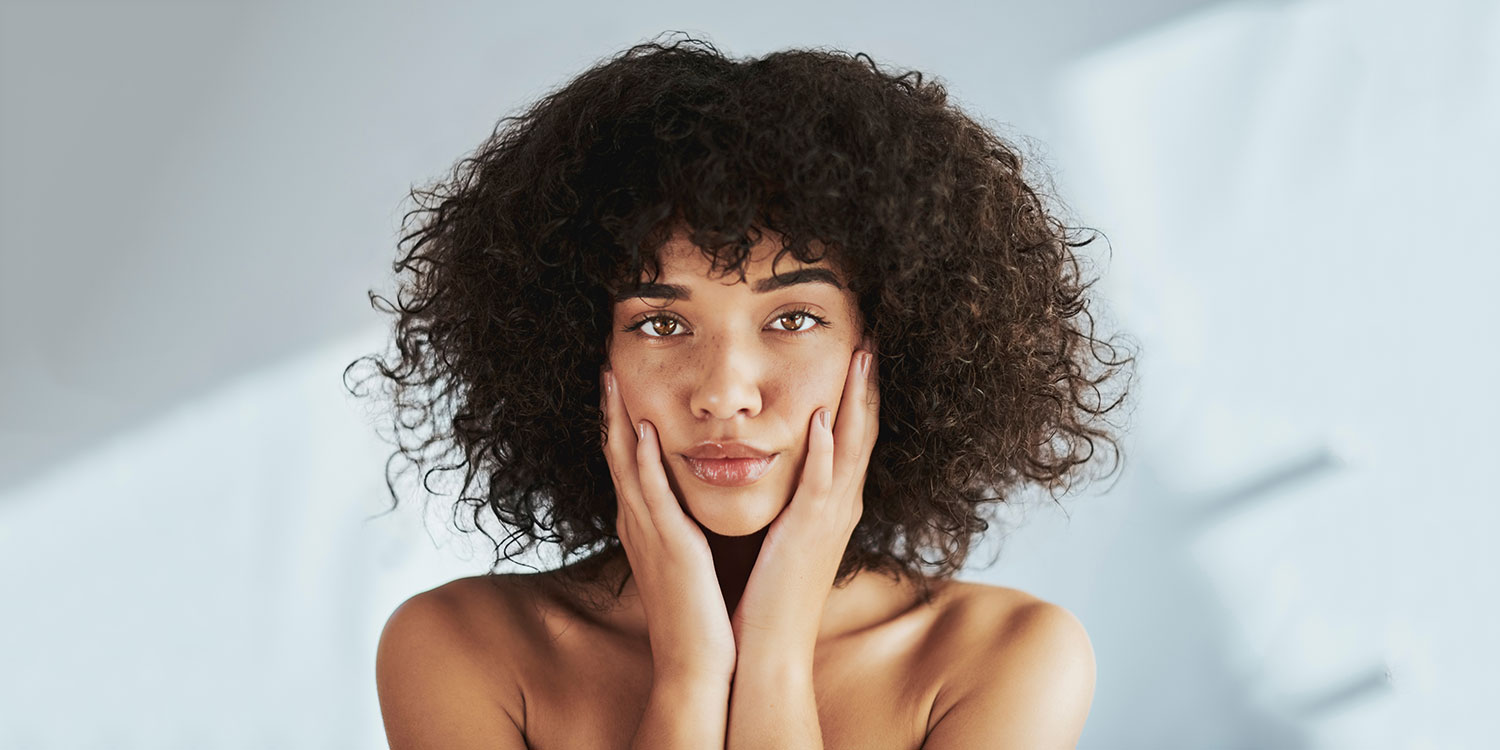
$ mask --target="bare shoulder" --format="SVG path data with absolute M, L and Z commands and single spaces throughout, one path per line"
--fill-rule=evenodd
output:
M 519 615 L 525 602 L 525 586 L 514 575 L 478 575 L 454 580 L 412 596 L 398 606 L 389 618 L 382 634 L 382 645 L 388 637 L 394 637 L 398 646 L 402 636 L 409 635 L 421 640 L 434 639 L 454 646 L 461 645 L 483 647 L 487 653 L 498 639 L 518 636 Z
M 1048 635 L 1069 639 L 1074 646 L 1088 645 L 1088 637 L 1080 620 L 1065 608 L 1018 589 L 978 582 L 961 581 L 958 598 L 963 612 L 959 622 L 979 642 L 1011 652 L 1015 649 L 1046 645 L 1035 642 L 1038 636 Z
M 389 617 L 381 633 L 376 655 L 376 682 L 387 738 L 392 748 L 494 746 L 524 748 L 524 709 L 510 654 L 517 649 L 516 586 L 505 576 L 477 576 L 453 581 L 409 597 Z
M 989 747 L 1074 747 L 1092 702 L 1096 671 L 1092 644 L 1082 623 L 1070 610 L 1017 589 L 974 582 L 958 582 L 949 629 L 951 650 L 944 662 L 950 666 L 932 711 L 926 748 L 967 747 L 982 741 Z

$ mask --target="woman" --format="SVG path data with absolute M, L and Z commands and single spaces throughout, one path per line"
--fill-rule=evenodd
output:
M 423 192 L 400 270 L 414 272 L 395 309 L 398 362 L 376 366 L 393 387 L 397 428 L 431 430 L 397 451 L 416 466 L 440 460 L 428 449 L 451 440 L 466 471 L 459 501 L 496 546 L 496 566 L 544 542 L 580 559 L 556 570 L 466 577 L 411 597 L 390 616 L 377 653 L 377 686 L 392 748 L 1037 748 L 1074 746 L 1089 709 L 1096 674 L 1087 633 L 1068 610 L 1014 589 L 953 580 L 992 509 L 1028 485 L 1067 487 L 1109 432 L 1089 423 L 1121 403 L 1103 404 L 1098 386 L 1131 359 L 1093 361 L 1103 343 L 1073 324 L 1087 310 L 1067 227 L 1050 215 L 1007 144 L 947 103 L 945 90 L 916 73 L 892 77 L 863 55 L 794 50 L 734 61 L 702 41 L 639 45 L 581 75 L 499 130 L 443 183 Z M 497 541 L 484 520 L 499 521 L 507 537 Z

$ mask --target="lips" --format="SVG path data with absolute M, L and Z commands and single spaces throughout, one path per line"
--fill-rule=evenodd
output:
M 705 441 L 683 452 L 684 456 L 697 459 L 762 458 L 772 456 L 772 452 L 759 449 L 749 444 L 737 441 Z
M 699 458 L 683 455 L 685 459 L 697 478 L 711 485 L 728 487 L 743 486 L 753 483 L 766 473 L 780 454 L 770 454 L 769 456 L 744 458 Z

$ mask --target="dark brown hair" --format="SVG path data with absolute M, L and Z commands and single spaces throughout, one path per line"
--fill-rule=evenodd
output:
M 989 528 L 986 508 L 1014 499 L 1028 483 L 1053 491 L 1070 487 L 1100 442 L 1120 451 L 1104 415 L 1123 403 L 1128 387 L 1107 403 L 1100 386 L 1135 360 L 1096 338 L 1074 249 L 1089 244 L 1055 216 L 1015 148 L 949 102 L 945 87 L 918 72 L 888 73 L 866 55 L 822 50 L 786 50 L 751 59 L 729 59 L 706 41 L 640 44 L 591 68 L 500 126 L 443 181 L 411 192 L 417 207 L 406 215 L 396 273 L 407 272 L 395 305 L 371 292 L 372 306 L 395 317 L 395 361 L 372 359 L 389 387 L 399 457 L 427 472 L 465 470 L 454 517 L 465 507 L 495 547 L 495 567 L 543 543 L 557 544 L 563 555 L 617 553 L 615 492 L 602 450 L 599 374 L 612 321 L 612 294 L 620 284 L 657 271 L 656 252 L 678 226 L 722 269 L 741 271 L 763 228 L 780 234 L 785 252 L 811 264 L 825 249 L 848 274 L 868 331 L 877 341 L 881 431 L 869 464 L 864 509 L 838 574 L 840 586 L 861 568 L 915 576 L 928 596 L 927 578 L 947 578 L 963 567 L 975 538 Z M 500 540 L 481 523 L 492 516 L 506 531 Z

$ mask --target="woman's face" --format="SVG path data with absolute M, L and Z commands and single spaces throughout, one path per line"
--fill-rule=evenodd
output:
M 863 341 L 857 301 L 844 276 L 827 259 L 809 266 L 786 254 L 776 265 L 777 275 L 795 283 L 771 286 L 772 261 L 781 245 L 770 231 L 752 251 L 742 284 L 736 272 L 710 279 L 710 261 L 679 232 L 662 248 L 657 282 L 615 302 L 608 358 L 619 392 L 633 425 L 647 419 L 657 428 L 668 482 L 690 516 L 722 536 L 747 536 L 769 526 L 795 492 L 807 451 L 812 414 L 825 405 L 836 415 L 853 353 Z M 737 442 L 775 456 L 759 476 L 742 474 L 753 462 L 691 461 L 687 453 Z M 819 269 L 812 273 L 792 276 L 803 269 Z

